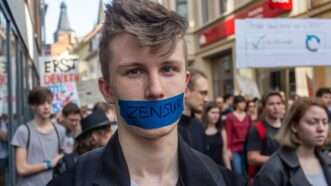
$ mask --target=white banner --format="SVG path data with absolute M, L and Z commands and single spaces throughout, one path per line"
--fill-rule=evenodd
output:
M 60 83 L 79 81 L 79 59 L 77 56 L 71 55 L 67 55 L 63 56 L 56 57 L 52 56 L 43 56 L 39 58 L 39 70 L 41 78 L 41 85 L 44 86 Z
M 89 80 L 81 81 L 77 83 L 77 87 L 79 95 L 81 105 L 93 105 L 97 102 L 102 101 L 104 102 L 105 101 L 99 90 L 98 84 L 98 80 L 96 79 L 91 79 Z
M 57 57 L 51 56 L 44 56 L 39 58 L 39 68 L 41 83 L 42 86 L 47 86 L 52 92 L 54 96 L 52 106 L 54 113 L 60 112 L 64 105 L 70 102 L 73 102 L 80 105 L 79 95 L 77 89 L 77 82 L 80 79 L 79 74 L 79 59 L 77 56 L 69 55 Z
M 243 20 L 236 20 L 235 24 L 236 52 L 236 68 L 251 68 L 274 67 L 285 67 L 308 66 L 320 66 L 331 65 L 331 20 L 311 19 L 247 19 Z

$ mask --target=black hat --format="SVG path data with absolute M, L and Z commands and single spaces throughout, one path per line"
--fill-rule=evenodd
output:
M 96 110 L 85 118 L 80 121 L 82 131 L 81 132 L 76 138 L 79 138 L 85 134 L 95 129 L 106 126 L 110 126 L 111 122 L 110 121 L 106 115 L 104 111 L 100 110 Z

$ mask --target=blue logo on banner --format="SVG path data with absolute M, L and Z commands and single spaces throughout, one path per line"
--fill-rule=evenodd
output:
M 306 46 L 307 50 L 309 50 L 311 52 L 317 52 L 319 48 L 320 43 L 321 41 L 319 37 L 315 35 L 311 34 L 309 35 L 307 35 L 306 38 Z
M 184 93 L 176 96 L 161 100 L 119 100 L 120 113 L 128 125 L 133 125 L 145 129 L 155 129 L 164 127 L 172 124 L 178 120 L 181 116 L 184 108 Z

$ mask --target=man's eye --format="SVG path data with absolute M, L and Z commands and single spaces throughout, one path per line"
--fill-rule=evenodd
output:
M 127 71 L 126 74 L 126 75 L 131 77 L 132 76 L 138 76 L 142 74 L 143 74 L 143 70 L 141 69 L 137 69 L 139 68 L 135 69 L 132 69 Z
M 161 71 L 168 74 L 171 73 L 178 71 L 179 70 L 175 67 L 171 66 L 165 66 L 163 67 L 162 67 Z

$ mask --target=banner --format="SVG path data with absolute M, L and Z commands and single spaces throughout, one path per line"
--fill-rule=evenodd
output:
M 246 19 L 244 20 L 236 20 L 236 68 L 250 68 L 273 67 L 286 67 L 309 66 L 320 66 L 331 65 L 331 31 L 331 20 L 303 19 Z
M 242 95 L 249 96 L 253 98 L 261 98 L 261 95 L 258 89 L 257 84 L 256 82 L 252 80 L 242 76 L 238 76 L 237 78 L 238 86 L 239 84 L 240 94 Z
M 96 79 L 89 79 L 91 80 L 86 80 L 78 82 L 77 85 L 78 92 L 81 106 L 82 105 L 93 105 L 97 102 L 103 102 L 105 101 L 99 90 L 98 84 L 98 80 Z
M 39 62 L 39 70 L 41 82 L 41 86 L 47 86 L 52 92 L 54 96 L 53 102 L 52 104 L 54 113 L 60 112 L 64 105 L 70 102 L 75 102 L 78 106 L 80 103 L 77 88 L 76 82 L 80 80 L 79 73 L 79 60 L 77 56 L 69 55 L 57 57 L 50 56 L 46 56 L 40 57 Z
M 56 112 L 60 112 L 64 105 L 65 105 L 70 102 L 75 102 L 78 106 L 80 103 L 77 90 L 76 83 L 74 82 L 67 82 L 65 83 L 49 85 L 48 88 L 52 91 L 53 95 L 53 102 L 52 104 L 53 112 L 58 113 Z
M 287 10 L 291 10 L 292 8 L 292 0 L 269 0 L 269 6 L 272 8 L 277 8 Z

